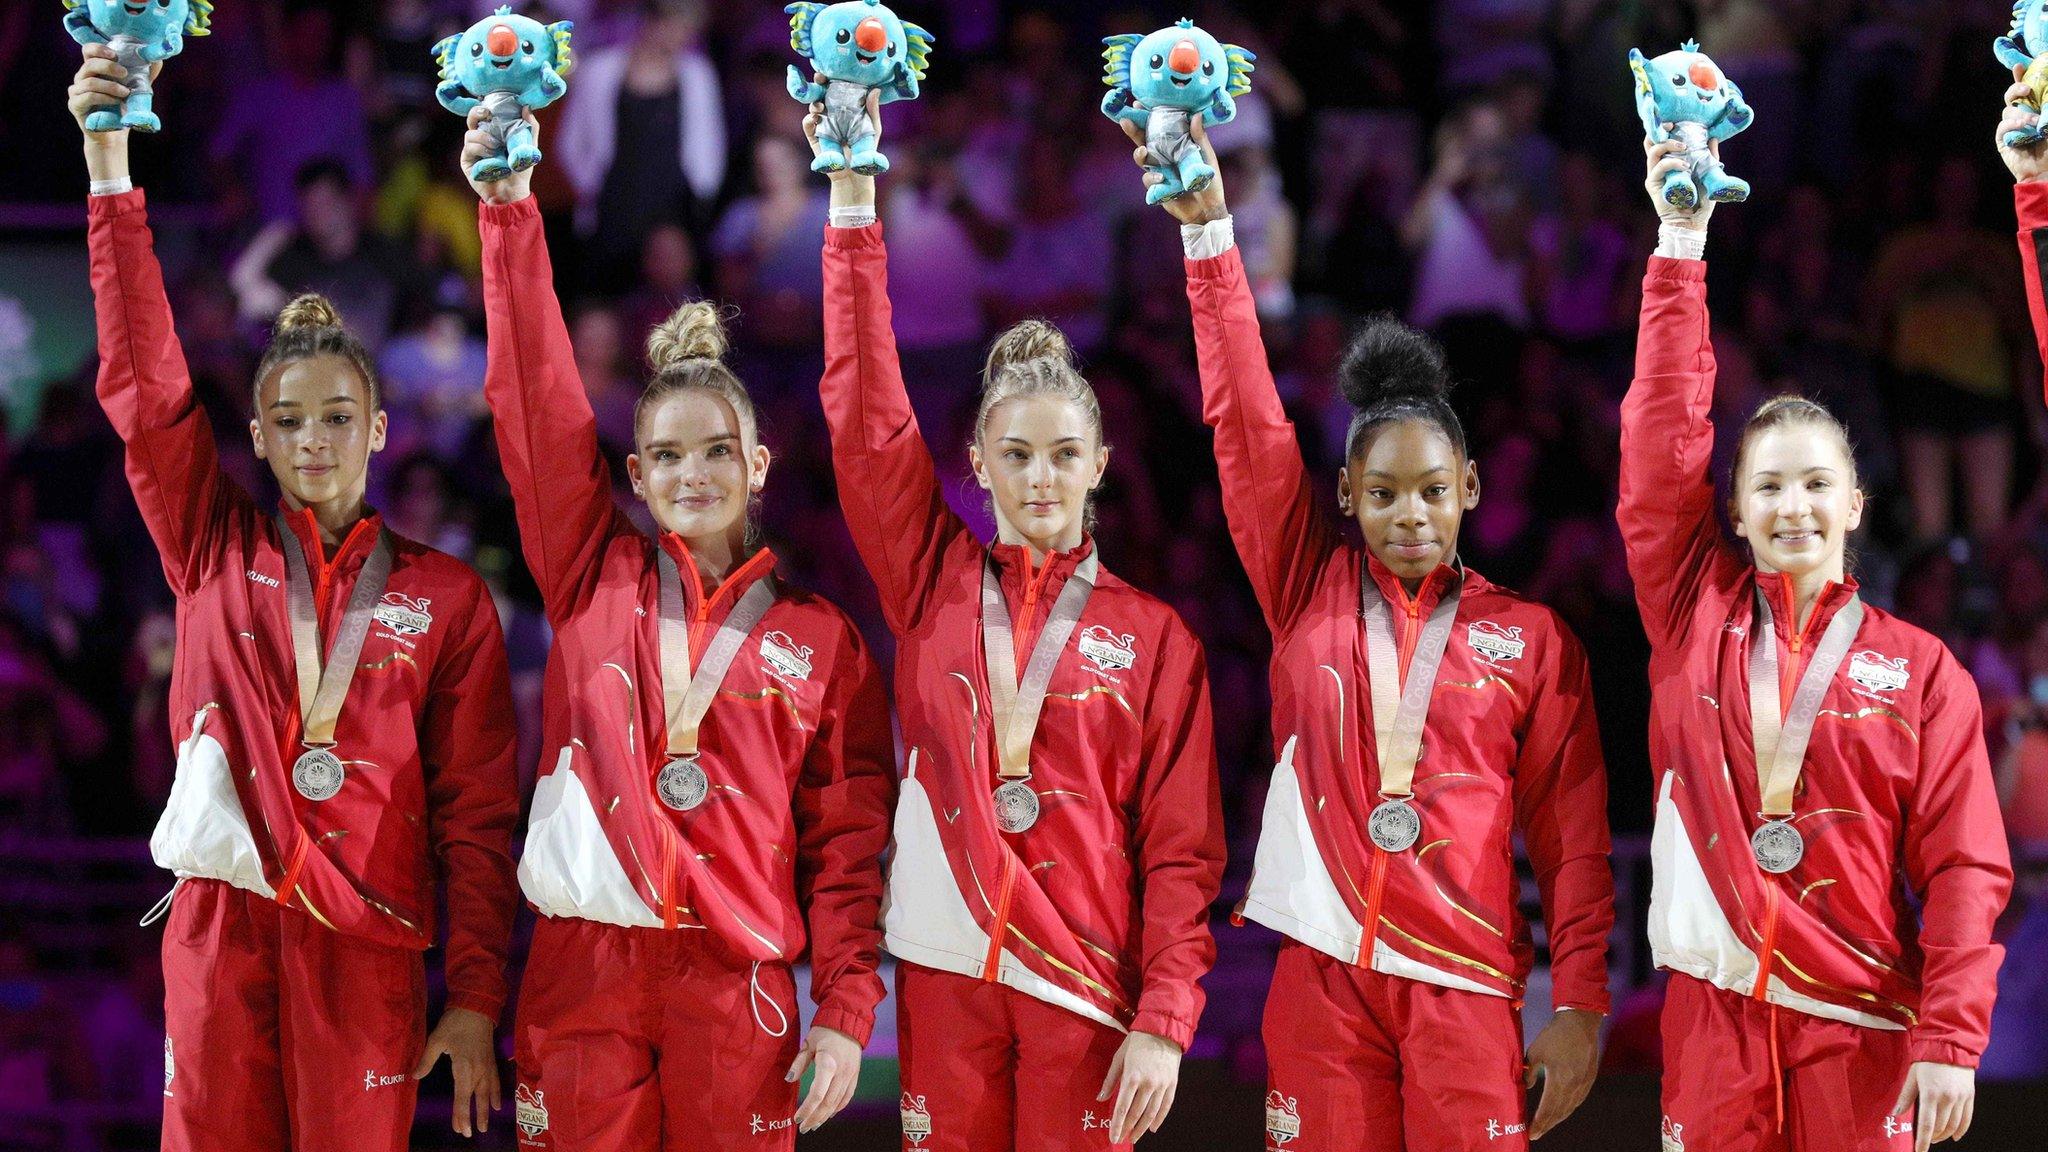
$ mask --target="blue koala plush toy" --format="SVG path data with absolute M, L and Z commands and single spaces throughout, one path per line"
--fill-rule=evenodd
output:
M 787 88 L 792 98 L 807 105 L 823 102 L 825 108 L 817 132 L 820 151 L 811 168 L 822 173 L 849 169 L 867 176 L 889 170 L 889 159 L 875 147 L 880 130 L 866 110 L 868 93 L 879 88 L 882 103 L 916 98 L 927 69 L 933 37 L 918 25 L 904 21 L 879 0 L 847 0 L 829 5 L 807 2 L 791 3 L 784 9 L 791 17 L 791 46 L 825 82 L 817 84 L 793 65 L 788 69 Z
M 543 157 L 523 113 L 552 104 L 568 91 L 564 77 L 572 67 L 570 40 L 573 24 L 567 20 L 545 25 L 500 6 L 493 15 L 478 21 L 461 34 L 444 38 L 431 49 L 441 70 L 435 96 L 445 109 L 465 117 L 480 104 L 491 114 L 480 126 L 499 143 L 501 152 L 475 162 L 468 177 L 479 182 L 500 180 L 533 166 Z
M 106 44 L 117 53 L 117 62 L 128 71 L 122 82 L 131 92 L 122 105 L 99 108 L 89 113 L 84 124 L 88 131 L 105 132 L 128 128 L 146 132 L 157 132 L 162 124 L 153 110 L 153 90 L 149 76 L 150 66 L 181 53 L 184 36 L 209 36 L 213 4 L 208 0 L 157 0 L 135 4 L 134 0 L 64 0 L 67 11 L 63 21 L 67 32 L 81 45 Z
M 1248 92 L 1255 54 L 1241 47 L 1222 43 L 1184 17 L 1172 26 L 1145 35 L 1123 34 L 1104 38 L 1105 82 L 1109 87 L 1100 108 L 1110 120 L 1128 121 L 1145 131 L 1148 168 L 1162 178 L 1147 189 L 1148 205 L 1206 188 L 1216 175 L 1190 137 L 1192 117 L 1201 116 L 1206 127 L 1229 122 L 1236 115 L 1235 98 Z
M 1995 56 L 2004 67 L 2025 69 L 2022 80 L 2032 91 L 2031 99 L 2018 102 L 2030 112 L 2039 113 L 2048 94 L 2048 52 L 2041 51 L 2048 42 L 2048 4 L 2041 0 L 2017 0 L 2012 10 L 2012 22 L 2008 35 L 1995 39 L 1993 47 Z M 2002 143 L 2006 148 L 2032 148 L 2044 138 L 2043 126 L 2037 124 L 2010 131 L 2003 136 Z
M 1647 134 L 1654 144 L 1675 137 L 1683 143 L 1686 168 L 1668 173 L 1661 192 L 1665 201 L 1675 207 L 1691 209 L 1704 197 L 1717 203 L 1746 201 L 1751 188 L 1746 181 L 1729 175 L 1708 149 L 1711 141 L 1726 140 L 1750 126 L 1754 115 L 1736 86 L 1709 57 L 1699 51 L 1697 42 L 1688 40 L 1678 50 L 1647 60 L 1639 50 L 1632 49 L 1628 60 L 1636 81 L 1635 104 Z

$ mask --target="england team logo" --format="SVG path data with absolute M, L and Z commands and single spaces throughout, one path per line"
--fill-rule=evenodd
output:
M 1265 1106 L 1265 1126 L 1273 1146 L 1283 1146 L 1299 1137 L 1301 1130 L 1301 1122 L 1296 1098 L 1283 1096 L 1278 1090 L 1271 1090 L 1267 1096 Z
M 385 593 L 373 614 L 374 620 L 402 636 L 416 636 L 426 633 L 434 620 L 429 611 L 430 600 L 426 598 L 415 599 L 394 591 Z
M 914 1096 L 905 1091 L 901 1098 L 900 1114 L 902 1131 L 906 1139 L 913 1145 L 921 1145 L 933 1133 L 932 1120 L 926 1106 L 926 1097 L 922 1095 Z
M 1134 666 L 1137 656 L 1134 645 L 1134 636 L 1130 634 L 1118 635 L 1103 625 L 1092 625 L 1080 631 L 1077 648 L 1082 656 L 1104 671 L 1127 670 Z
M 1848 674 L 1851 680 L 1872 692 L 1891 693 L 1905 689 L 1910 681 L 1907 657 L 1888 657 L 1872 651 L 1865 650 L 1854 653 L 1851 658 Z
M 810 659 L 814 651 L 811 646 L 799 645 L 782 631 L 773 631 L 763 635 L 760 644 L 761 657 L 769 670 L 788 679 L 809 680 L 812 670 Z
M 1520 659 L 1524 653 L 1527 643 L 1521 638 L 1522 630 L 1519 626 L 1504 627 L 1489 621 L 1482 620 L 1469 623 L 1467 631 L 1469 645 L 1480 658 L 1490 663 L 1501 664 Z
M 515 1088 L 515 1123 L 522 1133 L 531 1140 L 537 1138 L 549 1129 L 549 1115 L 544 1103 L 543 1091 L 530 1089 L 528 1085 L 520 1083 Z
M 1682 1124 L 1666 1116 L 1662 1118 L 1660 1152 L 1685 1152 L 1685 1146 L 1682 1139 Z

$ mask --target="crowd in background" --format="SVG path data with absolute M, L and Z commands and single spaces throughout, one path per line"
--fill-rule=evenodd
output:
M 1348 416 L 1333 371 L 1358 318 L 1388 309 L 1445 343 L 1485 492 L 1459 543 L 1468 564 L 1561 611 L 1591 652 L 1618 834 L 1649 829 L 1646 650 L 1614 520 L 1619 401 L 1630 380 L 1638 280 L 1655 237 L 1625 56 L 1699 38 L 1758 113 L 1723 154 L 1755 198 L 1716 213 L 1708 252 L 1724 432 L 1769 394 L 1794 388 L 1824 401 L 1851 427 L 1870 508 L 1853 550 L 1865 596 L 1941 636 L 1976 674 L 2011 836 L 2023 860 L 2048 857 L 2048 444 L 2004 171 L 1990 145 L 2006 80 L 1989 54 L 2007 6 L 1920 0 L 1326 0 L 1239 6 L 1204 0 L 1184 13 L 1258 57 L 1237 121 L 1213 133 L 1275 370 L 1314 472 L 1334 478 Z M 254 491 L 269 485 L 245 440 L 254 364 L 276 308 L 304 288 L 327 293 L 377 357 L 392 428 L 370 495 L 394 530 L 473 562 L 499 595 L 533 771 L 547 630 L 524 568 L 485 410 L 475 197 L 457 169 L 462 122 L 435 104 L 431 44 L 492 6 L 465 0 L 385 0 L 374 4 L 225 3 L 156 84 L 165 133 L 133 144 L 135 180 L 149 192 L 184 349 L 231 471 Z M 1175 226 L 1144 201 L 1126 138 L 1100 116 L 1099 38 L 1182 16 L 1157 4 L 904 0 L 938 41 L 922 98 L 887 108 L 881 212 L 890 241 L 896 325 L 912 396 L 957 507 L 985 529 L 990 517 L 964 463 L 981 355 L 995 330 L 1026 315 L 1054 319 L 1080 350 L 1115 452 L 1096 532 L 1118 574 L 1177 607 L 1208 648 L 1236 898 L 1250 856 L 1270 758 L 1265 679 L 1269 640 L 1226 533 L 1199 397 Z M 737 309 L 735 358 L 776 459 L 762 518 L 788 577 L 848 607 L 886 658 L 888 637 L 839 515 L 818 399 L 824 179 L 813 174 L 783 70 L 794 60 L 779 2 L 552 0 L 519 5 L 528 16 L 576 20 L 569 97 L 541 115 L 540 197 L 579 365 L 621 488 L 646 332 L 683 299 L 709 295 Z M 7 373 L 8 319 L 36 284 L 0 282 L 0 379 L 20 420 L 0 448 L 0 840 L 146 835 L 172 781 L 165 703 L 174 610 L 92 393 L 93 363 L 43 383 Z M 82 278 L 84 174 L 62 93 L 79 58 L 50 2 L 0 12 L 0 240 L 75 243 Z M 36 1037 L 44 1056 L 27 1080 L 0 1066 L 0 1094 L 67 1096 L 147 1061 L 150 949 L 99 955 L 108 1006 L 57 1008 L 32 994 L 38 952 L 20 924 L 0 928 L 0 1049 Z M 2048 991 L 2009 969 L 1993 1056 L 2032 1076 L 2047 1069 Z M 2014 901 L 2007 940 L 2048 941 L 2038 867 Z

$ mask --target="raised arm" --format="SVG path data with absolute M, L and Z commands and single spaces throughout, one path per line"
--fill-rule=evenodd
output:
M 1187 283 L 1203 397 L 1203 419 L 1215 432 L 1214 446 L 1230 532 L 1269 625 L 1277 633 L 1291 626 L 1309 601 L 1314 582 L 1340 541 L 1335 523 L 1320 510 L 1293 425 L 1285 413 L 1269 367 L 1253 296 L 1232 232 L 1219 175 L 1203 192 L 1166 201 L 1169 212 L 1182 222 Z M 1192 129 L 1212 168 L 1216 166 L 1203 127 Z
M 579 374 L 553 281 L 553 272 L 537 203 L 526 190 L 530 169 L 500 181 L 478 185 L 488 346 L 485 394 L 491 409 L 504 472 L 514 501 L 524 555 L 543 596 L 549 618 L 557 624 L 577 610 L 594 587 L 599 558 L 610 536 L 631 526 L 613 506 L 607 468 L 599 448 L 594 414 Z M 472 129 L 463 158 L 465 171 L 493 147 L 488 137 Z
M 220 471 L 212 427 L 196 400 L 154 250 L 143 191 L 132 189 L 88 198 L 88 242 L 100 365 L 96 388 L 101 405 L 125 446 L 126 472 L 144 520 L 158 548 L 168 583 L 180 595 L 193 591 L 215 571 L 238 507 L 248 507 L 249 498 Z M 84 116 L 125 90 L 117 78 L 125 73 L 108 47 L 94 43 L 83 48 L 85 60 L 70 90 L 69 103 L 82 128 Z M 84 133 L 87 168 L 97 188 L 128 184 L 127 130 Z
M 2007 102 L 1997 135 L 1997 149 L 2016 180 L 2014 195 L 2023 278 L 2030 317 L 2042 364 L 2048 368 L 2048 296 L 2044 296 L 2044 261 L 2048 259 L 2048 185 L 2048 148 L 2039 143 L 2040 116 L 2018 102 L 2032 103 L 2031 88 L 2017 83 L 2005 93 Z M 2009 134 L 2019 140 L 2035 136 L 2033 143 L 2007 144 Z M 2048 397 L 2048 376 L 2044 376 L 2044 397 Z
M 823 254 L 825 363 L 819 389 L 831 437 L 839 497 L 852 537 L 878 588 L 882 607 L 892 629 L 900 634 L 917 626 L 951 549 L 975 545 L 971 533 L 947 505 L 906 391 L 893 332 L 882 225 L 877 221 L 861 227 L 827 227 Z M 865 208 L 871 217 L 875 201 L 873 178 L 841 171 L 833 174 L 831 203 L 836 211 Z
M 1711 200 L 1690 215 L 1664 204 L 1658 189 L 1680 146 L 1674 141 L 1650 146 L 1649 192 L 1665 218 L 1659 252 L 1651 257 L 1643 288 L 1634 380 L 1623 402 L 1618 517 L 1643 623 L 1653 643 L 1667 642 L 1681 628 L 1706 588 L 1738 575 L 1742 563 L 1722 537 L 1715 512 L 1711 464 L 1714 434 L 1710 418 L 1716 367 L 1710 339 L 1702 252 Z

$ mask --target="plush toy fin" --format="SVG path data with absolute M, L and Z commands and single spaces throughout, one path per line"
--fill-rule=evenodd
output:
M 545 26 L 555 45 L 555 56 L 554 65 L 557 76 L 566 76 L 573 67 L 573 57 L 571 47 L 571 35 L 574 26 L 572 21 L 563 20 Z
M 1255 70 L 1253 64 L 1257 56 L 1249 50 L 1233 44 L 1223 44 L 1223 48 L 1228 66 L 1228 77 L 1225 90 L 1233 97 L 1245 95 L 1251 88 L 1250 74 Z
M 434 45 L 431 51 L 440 69 L 439 78 L 443 80 L 453 79 L 452 68 L 454 51 L 462 38 L 461 34 L 455 34 L 444 38 Z
M 919 25 L 905 21 L 902 25 L 906 36 L 906 66 L 911 75 L 920 82 L 925 78 L 929 65 L 930 52 L 935 41 L 932 35 Z
M 214 7 L 212 0 L 191 0 L 185 25 L 184 34 L 194 36 L 205 36 L 211 34 L 210 22 Z
M 1110 87 L 1129 86 L 1130 64 L 1130 53 L 1144 38 L 1138 34 L 1122 34 L 1105 37 L 1102 41 L 1106 46 L 1102 54 L 1105 62 L 1103 82 Z
M 800 55 L 808 59 L 813 55 L 812 31 L 816 17 L 826 5 L 805 0 L 785 6 L 784 12 L 791 15 L 791 48 Z

